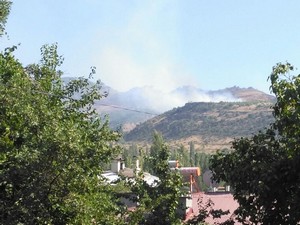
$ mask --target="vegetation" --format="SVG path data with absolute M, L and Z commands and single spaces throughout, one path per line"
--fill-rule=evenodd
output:
M 170 152 L 167 146 L 164 142 L 162 136 L 158 133 L 154 133 L 153 138 L 153 143 L 151 149 L 150 157 L 147 158 L 148 163 L 152 165 L 152 172 L 160 179 L 153 185 L 142 185 L 146 189 L 142 191 L 142 196 L 147 196 L 146 198 L 142 198 L 145 205 L 149 210 L 150 214 L 145 220 L 142 224 L 152 224 L 171 225 L 180 224 L 181 221 L 179 217 L 176 213 L 177 209 L 180 207 L 179 202 L 179 198 L 184 194 L 182 189 L 183 185 L 181 176 L 175 171 L 171 171 L 169 167 L 168 160 L 170 160 Z M 138 189 L 133 192 L 138 194 L 141 189 L 139 186 Z
M 40 63 L 24 67 L 14 56 L 15 47 L 9 48 L 0 53 L 0 130 L 0 224 L 152 224 L 158 221 L 162 224 L 177 224 L 181 223 L 176 213 L 179 204 L 178 200 L 182 193 L 182 180 L 178 174 L 170 171 L 168 164 L 169 152 L 168 148 L 158 134 L 154 134 L 154 143 L 151 149 L 153 153 L 149 160 L 154 166 L 152 170 L 160 179 L 153 185 L 146 185 L 142 179 L 137 179 L 131 186 L 133 193 L 137 195 L 138 206 L 136 211 L 132 213 L 121 205 L 116 195 L 122 184 L 115 187 L 105 184 L 99 176 L 102 171 L 101 167 L 121 150 L 116 143 L 120 139 L 120 134 L 110 129 L 107 120 L 102 120 L 93 107 L 94 101 L 102 98 L 98 81 L 94 86 L 85 77 L 72 80 L 66 84 L 61 80 L 62 72 L 58 69 L 64 59 L 58 55 L 56 45 L 46 45 L 41 48 L 42 58 Z M 95 72 L 92 67 L 91 77 Z
M 119 151 L 118 147 L 112 144 L 119 139 L 119 134 L 109 129 L 107 122 L 100 119 L 92 108 L 94 100 L 101 98 L 98 85 L 90 86 L 88 79 L 80 78 L 65 85 L 61 82 L 61 72 L 57 68 L 62 64 L 62 59 L 57 53 L 57 45 L 42 46 L 42 58 L 40 64 L 34 64 L 24 67 L 13 55 L 14 48 L 9 48 L 0 55 L 0 159 L 0 224 L 64 224 L 68 223 L 77 224 L 89 224 L 93 219 L 102 222 L 115 218 L 114 201 L 111 194 L 106 191 L 109 187 L 100 186 L 97 175 L 101 173 L 100 163 L 108 160 Z M 73 98 L 75 93 L 80 94 L 80 98 Z
M 115 188 L 102 182 L 99 176 L 102 171 L 101 165 L 105 164 L 121 150 L 116 143 L 120 139 L 120 134 L 110 129 L 107 120 L 102 120 L 93 107 L 94 101 L 103 98 L 100 89 L 100 81 L 93 85 L 85 78 L 79 78 L 71 81 L 66 84 L 61 80 L 62 72 L 58 69 L 64 59 L 58 55 L 56 45 L 46 45 L 41 48 L 42 58 L 40 63 L 24 67 L 14 56 L 15 47 L 8 48 L 0 54 L 0 129 L 0 224 L 7 224 L 153 224 L 154 219 L 162 224 L 170 224 L 181 223 L 176 215 L 182 182 L 180 177 L 177 173 L 171 172 L 168 166 L 169 150 L 157 133 L 154 137 L 153 157 L 149 159 L 155 166 L 152 171 L 160 178 L 154 186 L 147 186 L 140 178 L 133 183 L 132 189 L 138 197 L 139 206 L 135 212 L 131 213 L 124 208 L 116 197 L 116 192 L 120 187 Z M 90 76 L 96 72 L 93 67 Z M 5 23 L 6 16 L 1 20 Z M 146 217 L 149 212 L 152 217 Z
M 182 180 L 179 174 L 170 170 L 168 163 L 169 158 L 179 159 L 183 166 L 199 166 L 204 170 L 209 167 L 208 155 L 196 150 L 193 142 L 189 143 L 189 153 L 182 145 L 171 152 L 159 133 L 154 133 L 152 147 L 148 150 L 142 151 L 135 146 L 124 152 L 128 164 L 134 155 L 146 156 L 142 166 L 160 178 L 150 185 L 143 180 L 143 173 L 133 181 L 120 183 L 116 186 L 106 185 L 99 175 L 103 170 L 101 166 L 122 151 L 117 143 L 120 137 L 119 133 L 110 129 L 107 120 L 102 120 L 93 107 L 95 101 L 101 99 L 100 83 L 91 86 L 87 78 L 79 78 L 64 84 L 61 79 L 62 73 L 59 68 L 64 59 L 57 54 L 57 45 L 46 45 L 41 48 L 42 57 L 39 63 L 26 66 L 22 65 L 14 56 L 15 47 L 8 48 L 0 54 L 0 220 L 0 224 L 155 224 L 182 224 L 176 212 L 179 206 L 179 197 L 184 194 Z M 126 138 L 130 140 L 134 138 L 145 140 L 156 129 L 162 131 L 168 139 L 180 138 L 192 135 L 201 135 L 208 138 L 243 137 L 234 140 L 232 145 L 233 151 L 220 151 L 209 161 L 216 180 L 230 183 L 233 188 L 233 193 L 240 205 L 235 213 L 239 221 L 245 224 L 297 224 L 300 220 L 300 125 L 300 75 L 289 76 L 295 70 L 291 64 L 276 64 L 270 77 L 271 89 L 278 99 L 273 108 L 274 119 L 268 109 L 272 103 L 189 103 L 184 107 L 174 109 L 129 133 Z M 122 205 L 117 194 L 123 188 L 132 192 L 137 205 L 136 210 L 132 212 Z M 210 209 L 212 203 L 208 202 L 202 209 L 197 217 L 188 224 L 201 224 L 210 213 L 217 217 L 229 213 Z M 2 35 L 10 8 L 11 1 L 0 0 L 0 35 Z M 96 72 L 92 67 L 91 76 Z M 223 224 L 233 224 L 232 220 Z M 269 127 L 262 130 L 269 123 Z
M 201 174 L 198 180 L 198 185 L 201 191 L 205 191 L 209 188 L 203 183 L 203 176 L 202 178 L 203 173 L 209 169 L 209 162 L 211 155 L 200 151 L 200 149 L 194 149 L 193 142 L 190 142 L 190 154 L 188 149 L 181 145 L 177 147 L 169 148 L 169 160 L 178 160 L 181 167 L 188 167 L 195 166 L 201 168 Z M 138 157 L 139 158 L 140 166 L 144 171 L 153 173 L 153 168 L 154 166 L 149 157 L 155 157 L 156 153 L 155 146 L 154 142 L 156 141 L 164 143 L 161 133 L 154 141 L 149 149 L 145 147 L 139 147 L 136 145 L 131 145 L 127 148 L 123 148 L 123 155 L 125 162 L 126 167 L 132 168 L 134 169 L 136 165 L 134 160 Z
M 211 155 L 203 152 L 199 151 L 199 149 L 193 149 L 194 147 L 193 142 L 190 142 L 190 152 L 182 145 L 174 149 L 171 153 L 171 159 L 174 160 L 178 160 L 181 167 L 191 167 L 196 166 L 194 167 L 199 167 L 201 171 L 201 175 L 198 179 L 198 185 L 201 191 L 207 191 L 208 187 L 204 184 L 203 179 L 203 173 L 209 169 L 209 162 Z
M 144 173 L 139 173 L 140 177 L 129 183 L 129 186 L 136 197 L 135 199 L 138 203 L 138 207 L 134 213 L 128 213 L 130 224 L 139 224 L 150 225 L 154 224 L 159 225 L 170 225 L 183 224 L 181 220 L 182 216 L 176 212 L 182 207 L 179 200 L 185 193 L 184 183 L 182 181 L 181 175 L 169 168 L 168 161 L 173 158 L 171 152 L 160 134 L 156 132 L 153 136 L 153 140 L 149 156 L 145 160 L 145 165 L 151 169 L 152 173 L 156 175 L 159 179 L 152 184 L 147 184 L 142 178 Z M 213 208 L 213 201 L 203 202 L 199 201 L 198 204 L 199 210 L 199 214 L 188 221 L 185 224 L 204 224 L 205 219 L 209 216 L 215 218 L 219 218 L 223 215 L 229 214 L 229 211 L 223 211 L 219 209 L 217 210 Z M 203 159 L 207 162 L 208 158 L 204 157 L 196 153 L 195 157 L 197 165 Z M 233 221 L 230 219 L 220 224 L 233 224 Z M 183 154 L 189 155 L 186 150 L 181 149 Z M 187 159 L 186 163 L 190 163 L 190 159 Z
M 12 2 L 7 0 L 0 0 L 0 36 L 2 36 L 4 34 L 5 26 L 7 20 L 8 14 L 9 16 L 10 9 Z
M 124 137 L 126 141 L 131 141 L 135 142 L 140 141 L 149 141 L 149 135 L 156 130 L 162 133 L 166 140 L 176 140 L 193 136 L 200 136 L 210 142 L 212 142 L 217 139 L 224 139 L 244 136 L 248 136 L 268 126 L 274 120 L 270 109 L 273 104 L 270 102 L 228 102 L 210 103 L 199 102 L 195 103 L 188 103 L 183 107 L 176 108 L 152 119 L 138 126 Z
M 250 137 L 245 137 L 235 140 L 232 147 L 233 151 L 225 153 L 223 152 L 218 152 L 211 161 L 215 179 L 220 180 L 224 180 L 232 185 L 234 197 L 239 201 L 239 207 L 235 212 L 239 219 L 245 223 L 258 224 L 298 224 L 300 220 L 300 208 L 299 204 L 300 200 L 300 166 L 299 162 L 300 158 L 300 104 L 300 75 L 293 76 L 289 75 L 294 71 L 294 67 L 288 63 L 284 64 L 277 64 L 270 75 L 271 89 L 276 96 L 277 101 L 273 109 L 273 113 L 275 120 L 268 129 L 263 130 Z

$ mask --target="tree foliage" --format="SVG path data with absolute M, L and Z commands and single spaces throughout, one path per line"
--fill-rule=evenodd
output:
M 135 222 L 141 224 L 150 225 L 155 224 L 160 225 L 170 225 L 181 224 L 180 216 L 176 212 L 179 207 L 179 199 L 182 195 L 184 193 L 182 188 L 183 186 L 182 177 L 175 171 L 171 171 L 168 164 L 170 152 L 160 133 L 155 132 L 153 136 L 153 143 L 152 143 L 150 156 L 148 157 L 147 162 L 152 166 L 152 172 L 160 179 L 155 181 L 152 185 L 148 184 L 141 178 L 136 180 L 132 185 L 132 192 L 136 194 L 139 205 L 136 212 L 131 215 L 131 224 L 136 224 Z M 144 175 L 141 172 L 141 177 Z
M 273 70 L 269 78 L 271 82 L 271 91 L 275 94 L 277 101 L 273 109 L 273 114 L 276 120 L 268 128 L 248 138 L 241 138 L 234 141 L 232 147 L 234 150 L 228 153 L 220 152 L 213 157 L 211 166 L 214 171 L 214 177 L 218 180 L 224 180 L 232 185 L 234 192 L 234 196 L 238 201 L 240 206 L 235 212 L 240 220 L 246 222 L 253 224 L 297 224 L 300 220 L 300 129 L 300 75 L 293 76 L 290 74 L 294 71 L 294 67 L 290 63 L 280 64 L 273 67 Z
M 7 0 L 0 0 L 0 36 L 2 36 L 4 34 L 5 26 L 7 20 L 8 14 L 9 16 L 10 9 L 12 2 Z
M 14 48 L 9 48 L 0 55 L 0 175 L 0 224 L 64 224 L 68 223 L 79 224 L 88 224 L 87 220 L 93 220 L 97 225 L 111 219 L 111 212 L 116 213 L 116 210 L 112 211 L 114 201 L 112 196 L 106 191 L 107 187 L 101 186 L 97 176 L 101 173 L 100 162 L 107 161 L 120 149 L 112 143 L 118 140 L 119 134 L 109 129 L 107 121 L 102 121 L 93 108 L 94 101 L 103 97 L 99 89 L 100 83 L 91 86 L 88 79 L 80 78 L 64 84 L 61 79 L 62 72 L 58 70 L 63 60 L 57 53 L 57 45 L 46 45 L 41 48 L 42 58 L 39 64 L 34 64 L 24 67 L 13 55 Z M 99 204 L 107 206 L 101 208 Z M 98 208 L 92 210 L 93 206 Z M 93 68 L 91 74 L 95 72 Z
M 190 166 L 195 166 L 195 146 L 193 141 L 189 142 L 189 147 L 190 149 L 189 148 L 190 158 Z

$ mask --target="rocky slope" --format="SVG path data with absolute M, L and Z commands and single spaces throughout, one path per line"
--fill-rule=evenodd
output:
M 130 143 L 145 144 L 151 143 L 152 134 L 155 130 L 161 132 L 166 140 L 172 145 L 177 145 L 181 144 L 186 145 L 193 140 L 198 150 L 208 152 L 230 147 L 230 142 L 235 138 L 248 136 L 261 130 L 268 126 L 273 120 L 272 112 L 271 108 L 273 103 L 269 101 L 256 102 L 228 102 L 210 103 L 201 102 L 187 103 L 185 106 L 176 108 L 153 118 L 137 126 L 131 131 L 123 136 L 125 141 Z

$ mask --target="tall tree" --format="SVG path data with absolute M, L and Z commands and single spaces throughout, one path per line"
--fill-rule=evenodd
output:
M 190 166 L 195 166 L 195 146 L 193 141 L 191 141 L 190 143 L 189 141 L 189 145 L 190 149 L 189 147 L 190 152 L 189 150 L 190 155 L 189 159 L 190 157 Z
M 151 166 L 152 171 L 159 179 L 152 184 L 148 184 L 141 179 L 135 181 L 132 185 L 132 191 L 137 194 L 138 198 L 139 206 L 137 210 L 131 217 L 133 224 L 137 221 L 141 224 L 173 225 L 182 223 L 179 217 L 176 213 L 177 209 L 180 207 L 179 203 L 179 199 L 183 194 L 183 189 L 182 191 L 183 184 L 181 176 L 175 171 L 171 171 L 168 164 L 170 153 L 168 146 L 165 143 L 160 133 L 155 132 L 153 136 L 153 142 L 151 148 L 151 154 L 148 159 L 148 162 Z
M 157 158 L 159 153 L 164 145 L 165 145 L 162 135 L 156 131 L 155 130 L 153 137 L 152 144 L 150 148 L 149 155 L 149 157 L 146 157 L 144 165 L 144 170 L 155 175 L 156 175 L 155 169 L 154 171 L 155 166 L 153 163 L 153 159 L 155 159 Z
M 239 207 L 236 211 L 238 218 L 242 221 L 248 221 L 253 224 L 297 224 L 300 220 L 300 131 L 300 75 L 289 75 L 294 71 L 294 67 L 288 63 L 282 64 L 280 63 L 275 66 L 269 78 L 271 82 L 271 90 L 276 95 L 277 101 L 273 109 L 273 114 L 275 118 L 275 122 L 268 128 L 256 134 L 249 138 L 241 138 L 234 141 L 232 147 L 234 151 L 228 152 L 220 152 L 214 156 L 211 162 L 211 167 L 214 172 L 214 177 L 218 180 L 224 180 L 232 185 L 234 192 L 234 197 L 239 201 Z
M 14 47 L 0 54 L 0 176 L 0 224 L 88 224 L 93 220 L 98 223 L 109 221 L 114 217 L 110 212 L 117 213 L 114 209 L 113 197 L 105 191 L 108 187 L 100 185 L 98 176 L 101 172 L 100 162 L 107 161 L 119 151 L 119 147 L 113 144 L 118 140 L 119 134 L 110 129 L 107 122 L 101 119 L 92 107 L 94 101 L 102 97 L 99 87 L 99 81 L 94 85 L 89 84 L 88 79 L 80 78 L 64 84 L 61 79 L 62 72 L 57 69 L 62 64 L 62 58 L 57 53 L 57 45 L 42 46 L 42 59 L 40 63 L 24 67 L 13 55 Z M 95 72 L 93 68 L 91 74 Z

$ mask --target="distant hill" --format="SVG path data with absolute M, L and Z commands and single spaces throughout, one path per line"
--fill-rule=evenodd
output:
M 152 118 L 156 115 L 160 114 L 173 108 L 183 106 L 188 102 L 221 102 L 219 101 L 227 102 L 260 101 L 270 101 L 274 100 L 274 96 L 262 92 L 253 88 L 241 88 L 234 86 L 234 87 L 213 91 L 205 91 L 192 86 L 184 86 L 167 93 L 164 93 L 152 87 L 142 87 L 134 88 L 126 92 L 119 92 L 108 88 L 108 97 L 95 104 L 96 109 L 103 114 L 108 114 L 113 127 L 118 127 L 122 126 L 126 131 L 128 131 L 135 127 L 136 124 L 144 122 L 147 120 Z M 103 104 L 117 106 L 121 107 L 121 109 L 112 107 L 103 106 Z M 129 109 L 134 109 L 132 110 L 124 110 L 124 108 Z
M 206 91 L 193 86 L 182 86 L 170 92 L 163 92 L 150 86 L 142 87 L 137 87 L 125 92 L 120 92 L 102 83 L 102 93 L 108 93 L 108 96 L 96 102 L 94 106 L 101 116 L 108 115 L 109 117 L 111 128 L 121 128 L 124 132 L 128 132 L 136 127 L 136 125 L 144 122 L 155 117 L 156 116 L 174 108 L 183 106 L 189 102 L 243 102 L 270 101 L 274 101 L 274 96 L 265 93 L 250 87 L 251 88 L 241 88 L 236 86 L 219 90 L 210 91 Z M 63 77 L 64 82 L 69 82 L 75 78 L 70 77 Z
M 221 92 L 223 91 L 231 93 L 234 97 L 240 99 L 245 102 L 254 101 L 275 101 L 275 97 L 258 90 L 251 87 L 246 88 L 242 88 L 235 86 L 234 87 L 226 88 L 222 90 L 220 90 Z
M 207 102 L 198 102 L 188 103 L 181 107 L 175 108 L 138 125 L 131 131 L 123 136 L 126 142 L 130 142 L 147 144 L 151 142 L 152 133 L 156 130 L 162 133 L 167 142 L 173 145 L 183 144 L 187 145 L 189 141 L 194 141 L 199 150 L 207 152 L 229 147 L 232 140 L 237 137 L 248 136 L 261 130 L 268 126 L 274 119 L 272 115 L 271 107 L 273 103 L 269 101 L 263 101 L 259 102 L 257 98 L 255 102 L 221 102 L 217 103 Z M 244 94 L 245 90 L 235 93 L 240 93 Z M 253 91 L 251 88 L 249 91 Z
M 151 107 L 151 103 L 152 99 L 149 99 L 150 103 L 146 101 L 146 96 L 141 92 L 144 92 L 145 88 L 135 88 L 126 92 L 120 92 L 102 83 L 100 92 L 103 94 L 103 98 L 100 100 L 95 102 L 94 107 L 99 114 L 103 117 L 107 115 L 110 122 L 110 126 L 114 129 L 122 128 L 125 131 L 133 129 L 137 123 L 143 122 L 153 117 L 164 111 L 155 110 Z M 67 83 L 78 78 L 74 77 L 63 77 L 62 79 L 64 83 Z M 75 94 L 75 98 L 79 97 Z M 93 83 L 91 81 L 91 86 Z

